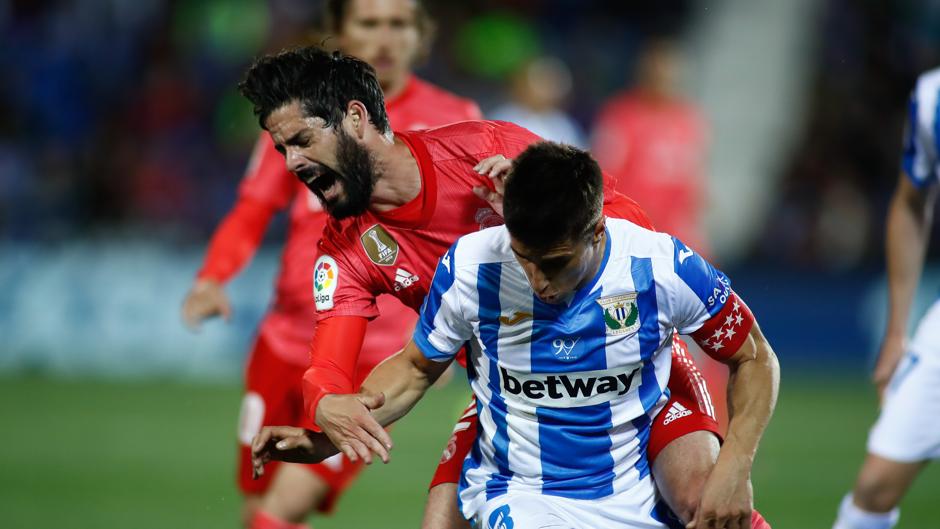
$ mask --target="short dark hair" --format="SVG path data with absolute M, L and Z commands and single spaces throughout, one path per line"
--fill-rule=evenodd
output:
M 342 121 L 350 100 L 360 101 L 365 107 L 374 126 L 382 133 L 390 131 L 383 94 L 372 67 L 359 59 L 336 52 L 328 52 L 316 46 L 310 46 L 281 51 L 277 54 L 264 56 L 256 60 L 248 70 L 244 80 L 239 85 L 239 90 L 252 103 L 261 127 L 265 129 L 265 122 L 274 110 L 298 100 L 306 116 L 323 118 L 327 126 L 333 126 Z
M 540 142 L 530 146 L 517 157 L 505 185 L 504 196 L 504 217 L 507 228 L 512 236 L 528 247 L 543 250 L 562 243 L 581 240 L 589 236 L 600 217 L 603 205 L 603 176 L 599 166 L 589 153 L 571 146 L 550 142 Z
M 421 43 L 418 55 L 418 61 L 426 59 L 430 51 L 430 47 L 436 32 L 436 24 L 421 0 L 414 0 L 415 8 L 415 22 L 420 38 Z M 322 18 L 325 31 L 336 35 L 340 34 L 349 11 L 350 0 L 327 0 L 324 4 Z

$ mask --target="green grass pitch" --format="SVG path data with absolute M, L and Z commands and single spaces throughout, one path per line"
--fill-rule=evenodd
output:
M 234 485 L 235 425 L 241 390 L 237 384 L 196 384 L 145 382 L 109 382 L 0 378 L 0 415 L 4 441 L 0 456 L 0 526 L 12 528 L 238 528 L 239 496 Z M 838 501 L 851 484 L 864 451 L 865 434 L 877 411 L 873 394 L 861 378 L 833 381 L 787 372 L 775 418 L 764 439 L 753 474 L 757 505 L 776 529 L 830 528 Z M 311 519 L 315 528 L 417 528 L 422 511 L 426 485 L 449 432 L 468 395 L 459 379 L 443 390 L 435 390 L 392 432 L 396 443 L 390 466 L 372 465 L 344 498 L 333 517 Z M 940 488 L 940 471 L 933 465 L 922 475 L 902 506 L 901 529 L 940 527 L 937 493 Z

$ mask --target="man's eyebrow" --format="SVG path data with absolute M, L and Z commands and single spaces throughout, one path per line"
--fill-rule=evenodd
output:
M 285 145 L 295 145 L 300 142 L 300 136 L 305 133 L 304 129 L 296 132 L 282 143 Z

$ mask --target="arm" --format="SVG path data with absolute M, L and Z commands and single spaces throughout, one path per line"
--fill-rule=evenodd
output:
M 320 406 L 321 410 L 327 410 L 332 419 L 330 423 L 319 423 L 332 443 L 352 461 L 362 458 L 367 464 L 371 463 L 371 452 L 377 453 L 384 462 L 388 463 L 388 452 L 392 447 L 391 439 L 383 428 L 406 414 L 420 399 L 433 382 L 446 370 L 451 361 L 437 362 L 427 359 L 411 340 L 402 351 L 387 359 L 376 367 L 365 380 L 359 393 L 351 395 L 334 394 L 324 397 Z
M 368 464 L 372 462 L 371 452 L 377 453 L 384 462 L 389 461 L 388 452 L 392 447 L 392 441 L 383 428 L 403 416 L 419 401 L 426 391 L 449 366 L 450 361 L 438 362 L 427 359 L 412 340 L 403 350 L 377 366 L 367 378 L 358 394 L 331 394 L 323 398 L 320 408 L 328 407 L 338 419 L 334 425 L 324 425 L 324 433 L 289 427 L 265 427 L 252 441 L 253 464 L 256 478 L 263 474 L 263 465 L 272 459 L 300 463 L 317 463 L 341 451 L 353 462 L 361 458 Z
M 932 187 L 926 192 L 915 187 L 906 174 L 902 173 L 889 208 L 886 233 L 886 253 L 889 299 L 889 315 L 884 339 L 880 351 L 873 379 L 881 396 L 904 351 L 910 310 L 916 288 L 922 272 L 934 204 L 937 196 L 936 187 Z
M 345 394 L 355 392 L 354 375 L 366 330 L 368 320 L 364 317 L 352 316 L 333 316 L 319 321 L 311 346 L 310 359 L 310 366 L 304 374 L 302 381 L 302 390 L 304 398 L 304 409 L 315 424 L 331 424 L 331 418 L 327 411 L 320 411 L 320 403 L 326 397 L 332 394 Z
M 212 237 L 203 266 L 197 275 L 196 280 L 183 302 L 182 315 L 184 322 L 191 328 L 196 329 L 203 320 L 219 315 L 228 320 L 232 311 L 222 286 L 249 261 L 259 246 L 271 219 L 277 210 L 263 202 L 246 197 L 241 197 L 232 210 L 223 220 Z
M 265 132 L 260 136 L 239 189 L 239 197 L 234 207 L 220 224 L 211 240 L 203 266 L 197 275 L 196 281 L 184 300 L 182 310 L 183 321 L 191 328 L 196 329 L 202 320 L 219 315 L 229 319 L 231 309 L 223 288 L 224 283 L 241 270 L 250 260 L 259 246 L 273 215 L 289 204 L 296 191 L 296 182 L 286 169 L 282 157 L 275 149 L 269 135 Z
M 718 521 L 721 528 L 723 523 L 738 524 L 742 527 L 749 527 L 753 498 L 750 475 L 759 442 L 773 412 L 779 388 L 779 366 L 776 356 L 755 322 L 744 343 L 732 357 L 721 360 L 729 366 L 730 374 L 728 388 L 730 421 L 725 442 L 720 450 L 717 462 L 705 485 L 700 505 L 689 528 L 700 528 L 711 527 L 710 522 Z

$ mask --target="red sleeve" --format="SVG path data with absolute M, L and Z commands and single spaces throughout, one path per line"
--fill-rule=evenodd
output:
M 507 158 L 514 159 L 523 151 L 532 144 L 546 140 L 527 129 L 509 122 L 493 121 L 498 126 L 494 129 L 495 143 L 493 148 L 495 154 L 501 154 Z
M 302 382 L 302 390 L 304 398 L 304 408 L 312 421 L 316 423 L 316 409 L 320 399 L 329 394 L 346 393 L 354 392 L 354 374 L 365 334 L 367 321 L 364 317 L 331 317 L 319 322 L 312 342 L 310 356 L 310 366 L 304 374 Z
M 746 341 L 755 320 L 751 311 L 732 289 L 727 300 L 721 310 L 709 319 L 696 331 L 691 335 L 708 355 L 718 360 L 725 360 L 733 356 Z
M 224 283 L 239 271 L 252 257 L 260 244 L 269 222 L 277 210 L 266 203 L 243 197 L 236 202 L 234 207 L 222 221 L 211 239 L 203 265 L 197 275 L 198 279 L 211 279 Z
M 638 204 L 627 196 L 613 190 L 605 190 L 604 214 L 611 217 L 630 221 L 644 228 L 655 231 L 655 228 L 652 222 Z
M 287 170 L 283 156 L 276 149 L 268 133 L 264 132 L 257 140 L 253 153 L 244 177 L 240 185 L 239 192 L 240 197 L 248 197 L 258 201 L 264 202 L 279 210 L 287 207 L 297 192 L 298 186 L 298 179 Z
M 318 321 L 337 316 L 354 316 L 372 319 L 379 315 L 376 303 L 376 295 L 369 272 L 370 267 L 357 256 L 358 239 L 354 241 L 343 240 L 343 235 L 334 228 L 335 224 L 329 223 L 319 243 L 319 255 L 314 267 L 314 295 Z

